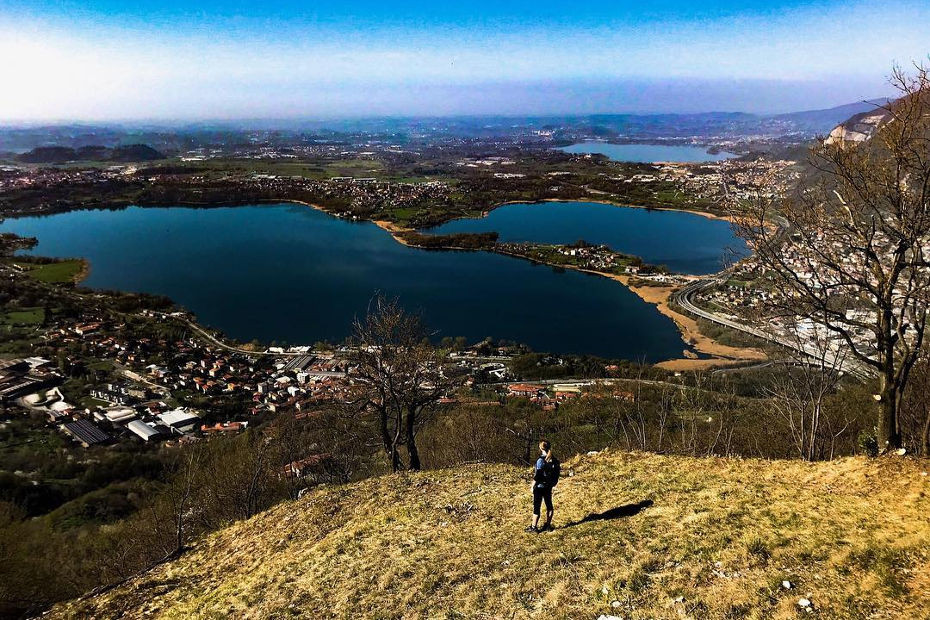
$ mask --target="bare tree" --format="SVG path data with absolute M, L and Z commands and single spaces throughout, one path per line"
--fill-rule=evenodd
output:
M 713 422 L 713 416 L 709 414 L 712 405 L 706 390 L 708 379 L 707 375 L 701 371 L 694 371 L 691 375 L 691 381 L 693 385 L 679 390 L 677 395 L 675 411 L 679 424 L 680 451 L 684 454 L 698 455 L 699 435 L 703 425 Z
M 288 484 L 283 478 L 278 458 L 283 439 L 274 433 L 275 425 L 268 429 L 249 429 L 243 434 L 236 437 L 216 438 L 203 448 L 206 457 L 198 487 L 199 517 L 203 529 L 210 530 L 232 521 L 249 518 L 268 507 L 281 498 L 288 496 Z
M 818 324 L 811 324 L 809 330 L 796 325 L 790 334 L 797 346 L 788 350 L 792 367 L 781 373 L 773 374 L 771 385 L 765 390 L 770 397 L 769 406 L 775 417 L 786 425 L 795 448 L 800 458 L 810 461 L 816 460 L 824 451 L 824 445 L 830 445 L 828 453 L 832 456 L 836 436 L 846 430 L 848 423 L 837 427 L 830 418 L 826 408 L 828 396 L 836 391 L 841 375 L 841 370 L 845 356 L 845 348 L 834 347 L 828 334 L 816 328 Z M 802 354 L 799 350 L 808 350 L 808 354 Z
M 733 451 L 733 442 L 737 432 L 737 427 L 740 417 L 739 399 L 736 393 L 735 386 L 731 381 L 724 379 L 721 385 L 714 387 L 714 395 L 712 399 L 713 413 L 709 418 L 708 425 L 713 424 L 707 439 L 705 451 L 706 456 L 717 455 L 730 456 Z
M 421 453 L 428 458 L 431 466 L 448 467 L 464 463 L 490 462 L 521 463 L 526 444 L 532 442 L 530 435 L 513 429 L 499 419 L 499 412 L 486 406 L 464 404 L 439 417 L 422 433 L 418 443 Z
M 403 469 L 419 470 L 422 465 L 416 442 L 417 434 L 438 408 L 440 400 L 450 387 L 450 383 L 443 373 L 442 367 L 444 358 L 441 352 L 429 343 L 428 334 L 419 316 L 408 314 L 396 301 L 377 296 L 373 301 L 365 319 L 356 321 L 352 340 L 353 360 L 358 366 L 356 377 L 360 387 L 358 403 L 360 411 L 374 416 L 383 449 L 394 472 Z M 407 460 L 406 466 L 400 448 L 406 448 Z
M 622 444 L 627 451 L 638 450 L 648 450 L 648 442 L 650 434 L 649 421 L 646 410 L 646 399 L 643 394 L 643 382 L 637 379 L 630 387 L 633 391 L 629 392 L 616 384 L 598 381 L 589 391 L 590 398 L 586 400 L 591 413 L 595 418 L 595 425 L 598 430 L 607 434 L 612 443 Z M 606 416 L 602 422 L 601 415 Z
M 178 555 L 184 551 L 189 533 L 187 529 L 195 511 L 194 502 L 198 489 L 198 482 L 202 472 L 203 458 L 203 449 L 199 446 L 190 446 L 180 452 L 175 458 L 172 481 L 167 487 L 162 499 L 170 513 L 172 521 L 173 547 L 171 554 Z M 158 512 L 153 509 L 153 514 Z
M 859 366 L 879 376 L 878 413 L 878 442 L 883 452 L 900 446 L 899 402 L 924 339 L 930 288 L 930 272 L 925 254 L 930 247 L 930 83 L 926 69 L 919 66 L 915 77 L 895 69 L 892 80 L 902 97 L 875 112 L 881 119 L 870 139 L 859 142 L 829 139 L 818 142 L 809 155 L 814 172 L 798 191 L 776 203 L 762 200 L 736 208 L 737 230 L 752 246 L 761 273 L 770 280 L 772 290 L 765 307 L 768 314 L 788 322 L 804 319 L 815 321 L 844 344 Z

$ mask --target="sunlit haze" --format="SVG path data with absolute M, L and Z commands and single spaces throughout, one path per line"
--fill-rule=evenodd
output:
M 477 2 L 450 9 L 433 2 L 276 3 L 275 9 L 253 2 L 165 2 L 132 10 L 115 1 L 0 0 L 0 53 L 5 59 L 0 121 L 71 120 L 290 118 L 396 115 L 511 114 L 734 111 L 777 112 L 832 106 L 890 93 L 885 79 L 894 64 L 926 59 L 930 6 L 925 3 L 813 2 L 667 2 L 653 9 L 640 2 Z

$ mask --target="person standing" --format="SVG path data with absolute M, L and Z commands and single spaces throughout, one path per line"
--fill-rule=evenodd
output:
M 533 517 L 532 524 L 525 529 L 529 532 L 540 532 L 552 529 L 552 520 L 554 512 L 552 497 L 552 491 L 559 479 L 560 473 L 560 462 L 554 457 L 550 442 L 546 440 L 542 440 L 539 445 L 540 455 L 535 464 L 533 474 L 532 492 L 533 496 Z M 546 520 L 542 528 L 539 527 L 542 502 L 546 504 Z

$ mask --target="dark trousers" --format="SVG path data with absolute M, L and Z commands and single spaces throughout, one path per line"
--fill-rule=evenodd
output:
M 540 510 L 542 502 L 545 501 L 546 507 L 548 512 L 553 512 L 552 492 L 552 488 L 545 486 L 541 487 L 538 485 L 533 487 L 533 514 L 537 516 L 540 515 Z

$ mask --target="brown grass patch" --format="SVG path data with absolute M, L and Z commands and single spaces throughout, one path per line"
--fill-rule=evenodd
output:
M 184 557 L 101 596 L 56 607 L 52 617 L 272 618 L 285 617 L 596 618 L 600 613 L 632 618 L 793 618 L 801 615 L 796 600 L 809 594 L 819 617 L 917 618 L 930 616 L 930 530 L 927 464 L 909 460 L 852 458 L 824 464 L 734 459 L 704 459 L 604 452 L 564 462 L 563 480 L 554 492 L 557 530 L 539 535 L 522 532 L 529 519 L 529 478 L 524 470 L 498 464 L 377 478 L 350 485 L 325 487 L 206 538 Z M 647 500 L 654 504 L 635 513 L 563 527 L 570 521 Z M 782 580 L 792 581 L 793 589 L 783 589 Z

